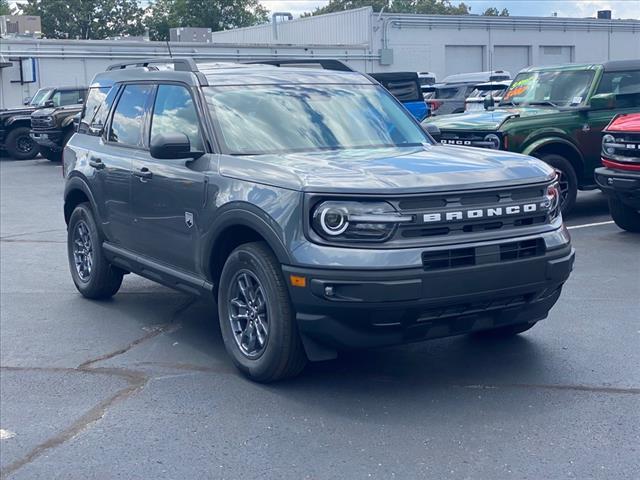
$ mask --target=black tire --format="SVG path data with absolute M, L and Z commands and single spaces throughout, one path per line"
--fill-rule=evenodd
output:
M 557 170 L 559 174 L 559 178 L 561 189 L 561 196 L 560 205 L 562 214 L 565 215 L 569 213 L 575 205 L 578 189 L 578 182 L 575 170 L 569 161 L 563 156 L 556 154 L 542 154 L 539 158 Z
M 36 142 L 29 136 L 30 128 L 25 126 L 20 126 L 10 130 L 5 139 L 5 148 L 9 156 L 18 160 L 27 160 L 35 158 L 39 152 L 39 148 Z
M 62 159 L 62 152 L 53 150 L 51 148 L 43 146 L 39 146 L 40 153 L 41 155 L 52 162 L 60 162 Z
M 240 245 L 230 254 L 223 267 L 218 290 L 218 308 L 220 325 L 225 347 L 237 368 L 254 381 L 267 383 L 295 376 L 301 372 L 306 364 L 307 358 L 298 331 L 295 315 L 281 269 L 281 266 L 268 246 L 263 241 Z M 243 310 L 230 302 L 242 298 L 234 295 L 234 289 L 238 289 L 240 278 L 248 273 L 256 287 L 254 292 L 260 290 L 262 296 L 263 314 L 256 314 L 258 318 L 262 316 L 261 325 L 265 319 L 268 329 L 262 329 L 264 345 L 255 345 L 260 350 L 253 354 L 243 351 L 241 330 L 249 331 L 249 306 Z M 231 315 L 235 308 L 244 313 L 245 327 L 234 332 L 233 322 Z M 258 320 L 256 320 L 254 333 L 258 332 Z
M 107 299 L 116 294 L 121 285 L 124 272 L 118 268 L 111 265 L 107 260 L 102 250 L 102 236 L 98 228 L 89 204 L 83 203 L 75 208 L 71 215 L 68 227 L 67 245 L 69 265 L 75 286 L 84 297 L 92 299 Z M 83 230 L 85 226 L 90 243 L 89 248 L 85 248 L 86 255 L 91 261 L 89 272 L 84 276 L 76 265 L 76 259 L 74 249 L 78 237 L 76 232 L 79 228 Z
M 514 336 L 524 332 L 530 329 L 538 323 L 534 322 L 532 323 L 522 323 L 499 327 L 492 329 L 484 330 L 476 333 L 475 335 L 479 337 L 492 338 L 502 338 Z
M 640 212 L 622 203 L 619 199 L 610 197 L 608 200 L 610 212 L 614 221 L 618 227 L 630 232 L 636 233 L 640 233 Z

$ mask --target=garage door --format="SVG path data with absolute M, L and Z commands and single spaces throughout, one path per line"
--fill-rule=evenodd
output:
M 494 46 L 493 63 L 493 70 L 505 70 L 510 72 L 514 76 L 522 69 L 530 65 L 530 47 L 526 46 Z
M 446 76 L 461 73 L 476 72 L 483 71 L 484 63 L 483 46 L 463 46 L 447 45 L 445 48 L 445 60 Z
M 540 65 L 555 65 L 573 62 L 573 46 L 539 46 L 539 58 L 537 64 Z

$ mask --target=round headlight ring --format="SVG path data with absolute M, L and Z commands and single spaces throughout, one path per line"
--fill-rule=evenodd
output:
M 615 153 L 615 148 L 611 147 L 605 147 L 606 142 L 607 143 L 615 143 L 615 138 L 613 135 L 609 134 L 605 134 L 602 138 L 602 148 L 603 152 L 607 154 L 612 155 Z
M 330 207 L 325 207 L 321 210 L 319 222 L 322 229 L 327 235 L 334 236 L 338 236 L 345 232 L 349 225 L 348 218 L 348 213 L 346 209 L 329 206 Z
M 484 141 L 493 144 L 488 148 L 492 149 L 499 150 L 501 146 L 501 141 L 499 136 L 495 134 L 489 134 L 484 137 Z

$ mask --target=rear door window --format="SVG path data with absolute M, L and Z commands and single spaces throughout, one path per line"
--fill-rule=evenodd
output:
M 118 87 L 100 87 L 90 89 L 83 110 L 78 132 L 88 134 L 100 136 L 101 135 L 110 110 L 116 95 Z
M 144 131 L 146 115 L 150 99 L 155 86 L 146 84 L 145 85 L 131 84 L 125 86 L 116 106 L 111 123 L 108 136 L 109 141 L 121 145 L 141 148 L 146 146 Z

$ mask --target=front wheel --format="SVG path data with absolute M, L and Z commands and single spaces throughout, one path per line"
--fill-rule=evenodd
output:
M 613 219 L 617 226 L 629 232 L 640 233 L 640 212 L 626 205 L 616 198 L 610 197 L 608 201 L 611 214 Z
M 68 257 L 72 278 L 77 289 L 84 297 L 92 299 L 106 299 L 112 297 L 120 288 L 124 272 L 110 264 L 105 257 L 102 248 L 101 236 L 89 204 L 83 203 L 75 208 L 70 218 L 67 237 Z
M 294 312 L 279 262 L 266 244 L 262 242 L 255 242 L 239 246 L 230 254 L 223 268 L 218 288 L 218 308 L 220 325 L 225 347 L 237 367 L 251 379 L 260 382 L 270 382 L 294 376 L 301 372 L 307 360 L 298 331 Z
M 565 215 L 574 207 L 576 201 L 578 188 L 578 182 L 576 173 L 570 162 L 563 156 L 555 154 L 546 154 L 539 157 L 543 161 L 553 167 L 556 171 L 558 175 L 558 180 L 560 188 L 560 206 L 562 214 Z
M 5 147 L 10 157 L 19 160 L 27 160 L 35 158 L 39 151 L 38 145 L 36 143 L 30 136 L 30 127 L 16 127 L 7 134 L 5 141 Z

